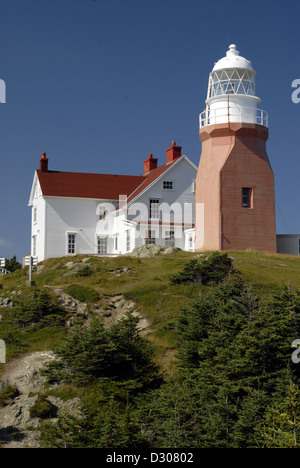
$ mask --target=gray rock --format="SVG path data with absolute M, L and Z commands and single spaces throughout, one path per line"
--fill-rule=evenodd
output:
M 137 257 L 143 258 L 152 257 L 161 254 L 169 254 L 174 252 L 180 250 L 179 248 L 171 247 L 166 247 L 158 245 L 152 244 L 148 245 L 143 245 L 134 249 L 131 253 L 126 254 L 126 256 Z
M 17 304 L 12 301 L 9 297 L 4 297 L 0 296 L 0 308 L 9 308 L 9 309 L 13 308 L 17 306 Z
M 39 418 L 31 418 L 30 409 L 38 402 L 39 395 L 45 392 L 44 386 L 45 378 L 40 375 L 40 370 L 48 363 L 57 358 L 52 352 L 35 352 L 10 362 L 5 369 L 2 379 L 2 386 L 10 385 L 18 388 L 19 392 L 18 396 L 5 406 L 0 408 L 0 432 L 2 448 L 40 448 L 39 434 L 39 429 L 41 422 Z M 80 414 L 81 400 L 77 398 L 67 401 L 51 396 L 47 396 L 47 400 L 55 408 L 56 412 L 55 417 L 47 420 L 54 423 L 58 414 L 68 413 L 76 416 Z

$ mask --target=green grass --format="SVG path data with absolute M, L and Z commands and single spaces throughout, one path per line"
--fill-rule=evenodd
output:
M 76 284 L 72 284 L 66 288 L 66 292 L 74 298 L 81 302 L 92 303 L 96 303 L 99 299 L 99 295 L 95 289 L 85 286 Z
M 230 254 L 234 257 L 234 267 L 240 271 L 246 283 L 253 286 L 253 289 L 259 293 L 269 294 L 284 286 L 290 286 L 293 288 L 298 288 L 300 284 L 300 257 L 279 255 L 271 255 L 253 252 L 239 252 Z

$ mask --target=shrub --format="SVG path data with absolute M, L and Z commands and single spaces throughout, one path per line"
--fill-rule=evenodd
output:
M 6 406 L 8 404 L 15 398 L 19 395 L 19 391 L 16 388 L 9 385 L 0 391 L 0 407 Z
M 43 419 L 54 415 L 55 414 L 54 407 L 46 398 L 45 396 L 39 396 L 37 401 L 29 410 L 31 419 L 32 418 L 39 418 Z
M 28 345 L 15 336 L 10 332 L 9 332 L 3 336 L 3 339 L 7 346 L 8 345 L 9 345 L 15 348 L 18 352 L 23 352 L 21 351 L 25 350 Z
M 193 282 L 197 284 L 197 283 L 201 283 L 201 272 L 200 265 L 196 259 L 193 259 L 185 264 L 183 270 L 181 271 L 177 274 L 170 277 L 170 280 L 172 284 L 176 284 L 189 283 Z
M 14 271 L 22 269 L 22 265 L 17 261 L 16 256 L 14 256 L 10 259 L 6 259 L 5 268 L 5 269 L 11 273 L 15 272 Z
M 183 270 L 177 274 L 170 277 L 171 284 L 180 284 L 187 283 L 202 284 L 206 285 L 211 284 L 220 284 L 233 270 L 232 259 L 225 253 L 215 252 L 200 264 L 195 258 L 185 264 Z
M 86 277 L 90 276 L 93 272 L 90 268 L 89 266 L 84 266 L 83 268 L 79 270 L 76 274 L 77 277 Z
M 47 378 L 47 382 L 51 385 L 56 384 L 68 379 L 69 378 L 69 374 L 66 369 L 64 364 L 60 361 L 52 361 L 43 369 L 40 372 L 41 375 L 46 377 Z
M 26 298 L 20 301 L 14 312 L 14 318 L 20 325 L 25 326 L 33 325 L 34 324 L 40 327 L 59 326 L 64 326 L 65 322 L 65 312 L 56 305 L 49 294 L 45 291 L 36 290 Z
M 133 388 L 149 387 L 158 380 L 158 368 L 153 364 L 154 351 L 152 345 L 140 335 L 138 326 L 139 318 L 128 312 L 126 316 L 112 325 L 109 329 L 105 329 L 103 323 L 98 319 L 94 318 L 88 328 L 77 329 L 60 345 L 55 350 L 56 355 L 60 357 L 61 361 L 48 365 L 43 373 L 49 378 L 49 382 L 58 382 L 61 378 L 73 381 L 81 385 L 98 378 L 108 378 L 120 382 L 127 382 L 131 381 Z
M 227 253 L 223 253 L 215 252 L 206 259 L 201 265 L 201 274 L 202 284 L 214 283 L 215 284 L 221 283 L 233 270 L 232 258 L 229 257 Z

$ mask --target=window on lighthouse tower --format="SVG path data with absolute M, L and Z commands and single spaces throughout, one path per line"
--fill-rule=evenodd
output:
M 247 188 L 243 187 L 242 190 L 242 207 L 245 208 L 252 208 L 253 206 L 253 192 L 252 188 Z

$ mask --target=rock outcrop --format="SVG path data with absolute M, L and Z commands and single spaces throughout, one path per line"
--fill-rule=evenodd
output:
M 152 244 L 146 245 L 146 244 L 136 248 L 131 252 L 127 254 L 126 255 L 126 256 L 143 258 L 152 257 L 162 254 L 170 254 L 180 250 L 179 248 L 171 247 L 166 247 L 158 245 Z
M 44 386 L 45 378 L 40 375 L 40 370 L 48 363 L 56 359 L 56 356 L 51 352 L 35 352 L 17 359 L 6 365 L 3 375 L 0 378 L 0 388 L 4 389 L 9 386 L 16 389 L 15 396 L 11 400 L 5 401 L 3 407 L 0 406 L 0 444 L 2 448 L 40 448 L 39 435 L 39 428 L 42 421 L 37 417 L 33 417 L 30 410 L 37 402 L 40 394 L 45 392 Z M 78 398 L 73 399 L 66 402 L 58 398 L 51 396 L 47 396 L 47 400 L 55 410 L 55 417 L 62 413 L 77 414 L 79 409 L 81 402 Z

